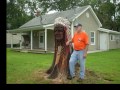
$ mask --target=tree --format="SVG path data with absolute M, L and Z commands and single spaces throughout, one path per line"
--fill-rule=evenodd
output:
M 117 1 L 115 0 L 113 0 L 112 4 L 111 1 L 112 0 L 9 0 L 9 2 L 7 2 L 7 23 L 10 23 L 11 25 L 11 29 L 16 28 L 17 28 L 34 17 L 35 15 L 35 10 L 37 10 L 39 8 L 41 12 L 41 15 L 46 13 L 50 11 L 51 10 L 53 10 L 62 11 L 71 9 L 75 7 L 79 7 L 87 5 L 91 5 L 93 9 L 102 23 L 104 28 L 112 29 L 118 31 L 119 31 L 118 29 L 120 25 L 119 24 L 119 17 L 120 13 L 116 15 L 120 10 L 118 9 L 120 6 L 120 4 L 115 2 Z
M 40 1 L 40 6 L 43 7 L 44 10 L 42 11 L 46 12 L 44 11 L 48 12 L 49 10 L 53 10 L 62 11 L 67 10 L 72 8 L 77 7 L 88 5 L 91 5 L 93 9 L 97 15 L 103 25 L 103 27 L 109 29 L 118 31 L 117 28 L 119 27 L 118 24 L 119 20 L 118 22 L 119 18 L 114 14 L 118 12 L 116 9 L 118 6 L 116 3 L 116 0 L 113 0 L 112 4 L 110 0 L 43 0 L 45 1 L 41 0 L 37 0 Z
M 99 8 L 99 13 L 100 13 L 99 17 L 101 17 L 101 21 L 103 25 L 104 28 L 107 28 L 112 30 L 114 27 L 115 11 L 115 5 L 114 4 L 109 2 L 106 2 L 102 4 L 101 5 Z
M 120 32 L 120 4 L 119 2 L 116 6 L 116 30 Z
M 10 27 L 6 27 L 9 29 L 14 29 L 19 27 L 23 24 L 30 20 L 30 19 L 34 17 L 31 15 L 32 16 L 26 15 L 28 14 L 24 11 L 24 7 L 25 9 L 23 2 L 24 4 L 23 0 L 9 0 L 9 2 L 7 2 L 7 15 L 6 16 L 7 20 L 7 24 L 10 24 L 12 26 Z

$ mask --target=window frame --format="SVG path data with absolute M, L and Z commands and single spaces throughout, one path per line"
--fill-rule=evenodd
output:
M 116 39 L 115 35 L 111 34 L 110 35 L 110 41 L 115 41 L 115 37 Z M 112 40 L 111 38 L 112 35 Z
M 91 45 L 95 45 L 95 39 L 96 35 L 95 37 L 95 31 L 90 31 L 90 43 Z M 94 37 L 91 37 L 91 33 L 94 33 Z M 91 42 L 91 39 L 94 38 L 94 42 Z

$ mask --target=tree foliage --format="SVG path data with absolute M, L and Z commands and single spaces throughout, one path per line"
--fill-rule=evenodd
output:
M 49 12 L 50 10 L 54 10 L 61 11 L 68 10 L 72 8 L 79 7 L 87 5 L 91 5 L 93 9 L 97 15 L 103 25 L 104 28 L 110 29 L 118 31 L 120 31 L 120 2 L 118 3 L 116 3 L 116 0 L 113 0 L 112 4 L 110 1 L 112 0 L 9 0 L 9 2 L 7 2 L 7 23 L 12 25 L 10 29 L 17 28 L 23 24 L 28 21 L 36 15 L 34 14 L 39 7 L 40 11 L 40 15 Z
M 7 29 L 14 29 L 19 27 L 26 22 L 32 18 L 34 17 L 31 15 L 30 16 L 28 15 L 27 14 L 24 10 L 24 4 L 23 0 L 19 0 L 19 2 L 16 2 L 16 0 L 9 0 L 9 2 L 7 2 L 7 16 L 6 14 L 7 22 L 7 27 L 8 25 Z

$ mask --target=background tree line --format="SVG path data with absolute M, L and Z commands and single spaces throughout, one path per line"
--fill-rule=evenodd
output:
M 51 10 L 63 11 L 66 10 L 87 5 L 91 5 L 98 17 L 103 25 L 103 27 L 109 29 L 117 31 L 120 31 L 120 4 L 119 0 L 7 0 L 7 13 L 6 17 L 7 21 L 7 29 L 14 29 L 19 27 L 30 20 L 31 19 L 35 17 L 36 10 L 39 8 L 41 12 L 40 11 L 41 15 L 46 13 L 50 11 Z

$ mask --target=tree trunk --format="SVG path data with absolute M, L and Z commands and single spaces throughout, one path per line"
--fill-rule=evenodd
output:
M 67 36 L 67 27 L 66 29 L 63 25 L 59 24 L 55 26 L 54 29 L 55 43 L 55 50 L 53 62 L 51 66 L 47 71 L 47 74 L 49 74 L 49 77 L 47 78 L 51 78 L 53 79 L 58 78 L 63 79 L 61 78 L 66 78 L 67 76 L 68 74 L 69 76 L 69 62 L 70 56 L 72 52 L 72 47 L 71 45 L 67 46 L 66 47 L 66 42 L 67 42 L 69 38 L 67 38 L 68 34 Z

